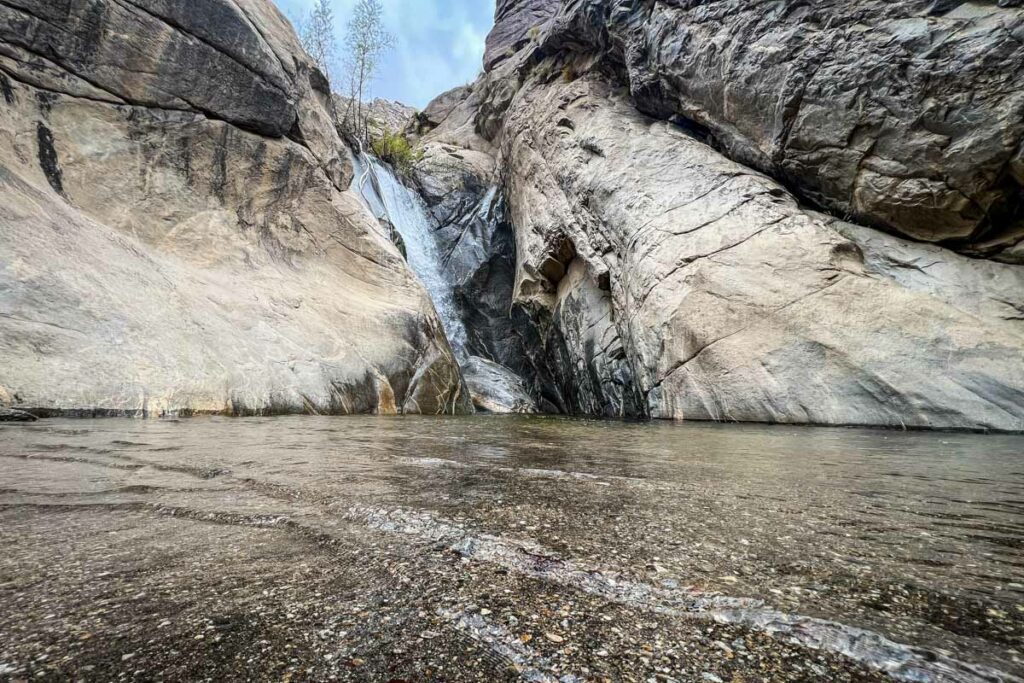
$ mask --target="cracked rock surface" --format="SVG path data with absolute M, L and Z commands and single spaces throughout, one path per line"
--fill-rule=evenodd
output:
M 801 196 L 839 214 L 924 241 L 948 243 L 962 250 L 996 255 L 1024 238 L 1024 199 L 1019 164 L 1024 135 L 1024 10 L 1017 2 L 905 0 L 831 0 L 809 4 L 793 2 L 631 2 L 624 0 L 581 0 L 562 3 L 535 42 L 548 52 L 601 52 L 604 60 L 619 70 L 639 109 L 660 119 L 679 117 L 706 130 L 730 157 L 782 180 Z
M 77 414 L 438 412 L 469 409 L 457 368 L 428 298 L 375 220 L 347 189 L 352 175 L 350 154 L 337 135 L 326 81 L 305 56 L 291 27 L 271 3 L 260 0 L 103 0 L 90 3 L 8 0 L 0 3 L 0 188 L 5 201 L 0 223 L 0 403 L 44 414 L 66 412 Z
M 1024 269 L 1017 261 L 1021 92 L 1020 8 L 992 3 L 954 3 L 926 12 L 925 3 L 900 2 L 890 11 L 870 11 L 871 2 L 825 3 L 813 10 L 788 3 L 640 3 L 582 0 L 544 3 L 547 20 L 529 27 L 514 17 L 539 3 L 502 3 L 493 37 L 508 47 L 456 106 L 438 103 L 449 143 L 480 149 L 480 138 L 492 145 L 517 244 L 513 314 L 527 318 L 534 333 L 529 354 L 543 359 L 539 395 L 574 413 L 711 420 L 1010 430 L 1024 430 Z M 782 102 L 795 87 L 802 95 L 792 108 Z M 880 86 L 868 92 L 857 84 L 869 77 Z M 820 47 L 842 38 L 844 50 Z

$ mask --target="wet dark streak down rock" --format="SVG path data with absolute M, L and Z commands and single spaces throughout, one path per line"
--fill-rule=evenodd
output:
M 453 412 L 472 410 L 450 348 L 427 296 L 399 254 L 348 188 L 352 175 L 350 153 L 335 131 L 335 116 L 326 80 L 312 65 L 284 17 L 265 0 L 108 0 L 96 1 L 3 0 L 0 4 L 0 191 L 5 209 L 0 217 L 0 403 L 40 414 L 104 415 Z
M 1024 428 L 1024 268 L 1017 257 L 1022 233 L 1019 157 L 1024 134 L 1024 50 L 1018 49 L 1024 11 L 1009 3 L 871 3 L 732 3 L 509 0 L 500 4 L 484 76 L 471 86 L 442 95 L 420 118 L 425 176 L 446 155 L 457 168 L 487 165 L 500 179 L 516 241 L 511 314 L 522 342 L 517 366 L 537 399 L 570 413 L 687 419 L 1019 431 Z M 896 239 L 878 228 L 920 241 Z

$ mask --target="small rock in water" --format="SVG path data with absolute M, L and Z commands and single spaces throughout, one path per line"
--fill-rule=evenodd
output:
M 554 643 L 564 643 L 564 638 L 554 633 L 549 632 L 545 634 L 545 635 L 548 640 Z
M 29 413 L 15 409 L 0 407 L 0 422 L 33 422 L 38 420 L 37 417 Z

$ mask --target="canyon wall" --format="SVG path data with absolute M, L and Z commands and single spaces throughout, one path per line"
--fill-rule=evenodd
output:
M 350 152 L 338 137 L 328 83 L 305 55 L 291 27 L 269 0 L 96 0 L 8 0 L 0 5 L 0 185 L 4 207 L 0 220 L 0 403 L 44 414 L 198 414 L 459 412 L 472 410 L 460 374 L 430 301 L 375 219 L 349 189 L 352 173 Z
M 514 282 L 504 295 L 520 341 L 516 357 L 535 396 L 571 413 L 684 419 L 1010 430 L 1024 430 L 1024 218 L 1021 157 L 1024 138 L 1024 11 L 1014 2 L 878 2 L 770 3 L 597 0 L 507 0 L 500 3 L 480 80 L 439 97 L 418 119 L 427 160 L 495 179 L 503 194 L 515 240 L 515 264 L 502 272 Z

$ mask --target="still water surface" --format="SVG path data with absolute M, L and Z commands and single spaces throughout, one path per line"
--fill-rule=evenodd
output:
M 374 680 L 1020 680 L 1024 665 L 1024 437 L 723 425 L 636 424 L 562 419 L 476 416 L 469 418 L 319 418 L 51 421 L 0 428 L 0 597 L 0 675 L 197 676 Z

